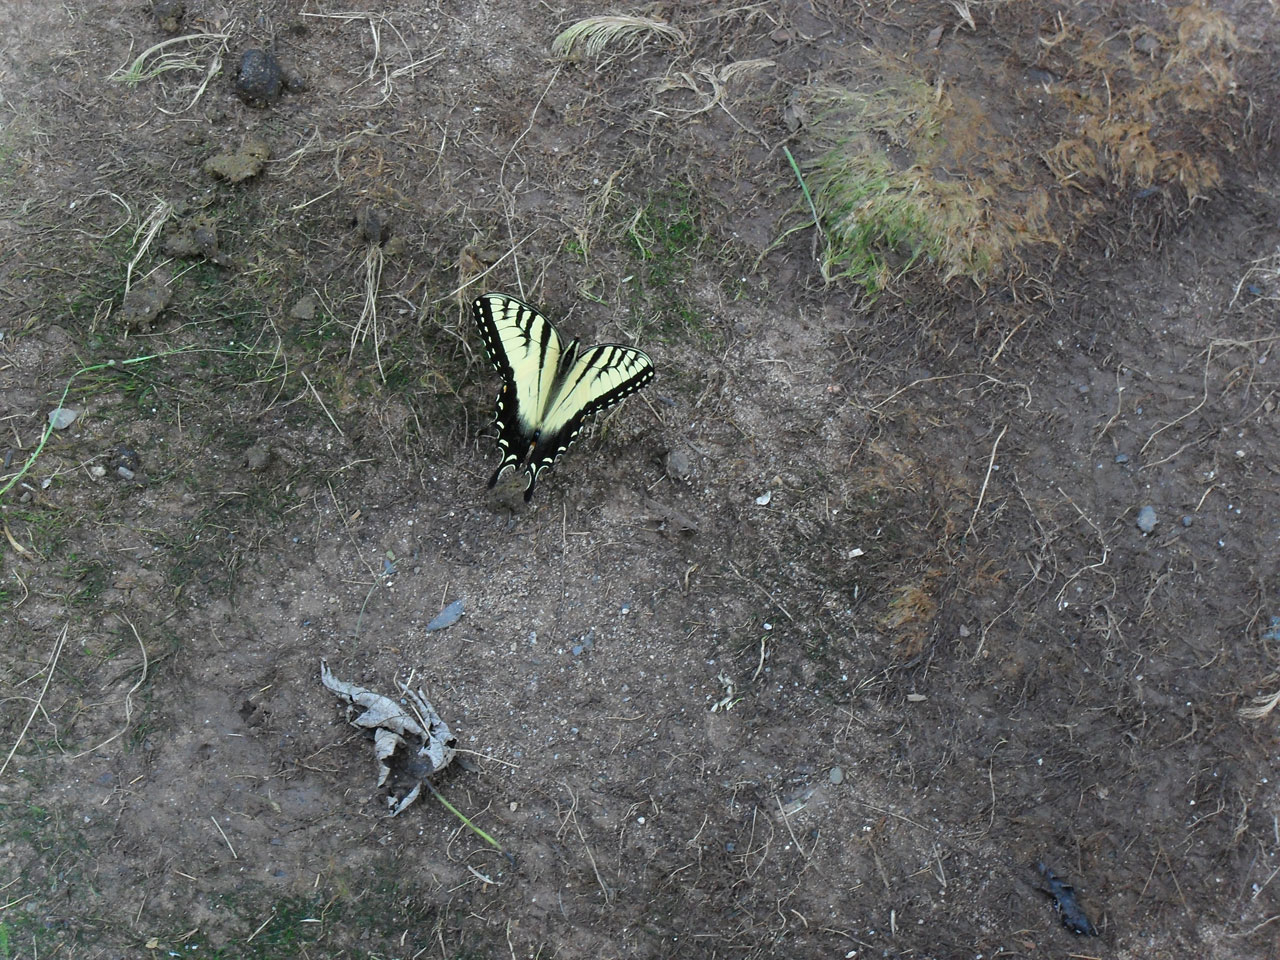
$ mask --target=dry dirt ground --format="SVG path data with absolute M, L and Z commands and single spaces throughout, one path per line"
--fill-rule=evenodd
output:
M 0 3 L 0 413 L 4 434 L 0 726 L 0 958 L 415 957 L 1275 958 L 1280 955 L 1279 712 L 1239 713 L 1280 690 L 1280 369 L 1275 10 L 1263 2 L 1176 7 L 1150 3 L 668 3 L 626 10 L 563 2 L 326 4 L 188 0 L 166 26 L 143 0 L 54 4 Z M 855 280 L 822 281 L 822 245 L 785 150 L 812 172 L 803 91 L 820 79 L 896 89 L 893 70 L 914 76 L 953 120 L 981 108 L 985 134 L 953 138 L 940 182 L 975 184 L 981 167 L 1037 215 L 1002 220 L 1018 247 L 978 283 L 925 258 L 874 299 Z M 584 339 L 633 341 L 653 354 L 659 375 L 543 478 L 531 509 L 483 486 L 498 457 L 490 424 L 497 387 L 465 305 L 484 289 L 521 294 Z M 322 656 L 342 678 L 388 692 L 410 675 L 452 727 L 463 753 L 432 782 L 457 814 L 429 795 L 392 820 L 369 743 L 318 679 Z M 646 14 L 682 31 L 564 57 L 550 43 L 569 24 L 602 13 Z M 1167 77 L 1225 99 L 1148 128 L 1114 126 Z M 261 105 L 233 90 L 243 51 L 272 46 L 296 82 Z M 1067 930 L 1039 862 L 1068 884 L 1097 936 Z M 459 599 L 462 620 L 434 632 L 426 624 Z M 59 403 L 78 416 L 40 444 Z

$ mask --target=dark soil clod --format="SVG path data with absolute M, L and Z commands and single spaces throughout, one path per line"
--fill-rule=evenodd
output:
M 250 48 L 242 54 L 238 75 L 234 86 L 237 96 L 251 106 L 262 108 L 268 107 L 278 100 L 285 85 L 285 79 L 280 63 L 271 52 L 257 48 Z
M 152 11 L 158 26 L 167 33 L 176 33 L 182 28 L 182 20 L 185 14 L 185 3 L 181 0 L 153 0 Z
M 266 161 L 270 156 L 270 149 L 264 141 L 256 138 L 249 138 L 238 151 L 226 151 L 218 154 L 206 161 L 204 168 L 206 173 L 233 184 L 239 183 L 258 175 L 262 170 Z

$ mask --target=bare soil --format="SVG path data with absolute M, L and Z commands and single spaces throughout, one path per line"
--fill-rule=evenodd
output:
M 307 3 L 188 0 L 171 35 L 146 2 L 0 5 L 0 413 L 5 433 L 0 629 L 0 957 L 555 957 L 1280 958 L 1279 712 L 1239 713 L 1280 690 L 1280 354 L 1273 6 L 1249 2 L 1213 5 L 1231 23 L 1229 107 L 1149 123 L 1149 169 L 1113 152 L 1095 179 L 1078 183 L 1048 160 L 1085 107 L 1143 103 L 1144 68 L 1110 71 L 1054 43 L 1098 37 L 1155 60 L 1205 8 L 1144 4 L 857 3 L 669 4 L 624 11 L 574 4 L 389 2 L 352 12 Z M 1034 238 L 982 285 L 920 267 L 873 301 L 853 282 L 822 283 L 811 228 L 774 242 L 807 214 L 783 145 L 806 157 L 794 92 L 815 78 L 872 78 L 897 63 L 1021 150 L 1001 157 L 985 132 L 950 144 L 1048 204 Z M 469 320 L 469 298 L 498 289 L 542 305 L 570 336 L 638 343 L 654 356 L 659 375 L 541 480 L 532 508 L 483 487 L 498 457 L 490 424 L 497 385 Z M 322 656 L 342 679 L 387 692 L 410 676 L 456 733 L 463 753 L 433 784 L 497 849 L 430 795 L 392 820 L 369 741 L 319 681 Z M 578 60 L 553 58 L 550 40 L 581 17 L 623 12 L 664 18 L 686 34 Z M 235 94 L 241 54 L 271 48 L 293 82 L 266 101 Z M 132 84 L 113 76 L 156 42 L 194 35 L 167 47 L 181 67 Z M 1068 885 L 1098 936 L 1066 929 L 1039 863 Z M 461 598 L 464 618 L 430 633 L 426 624 Z M 79 416 L 39 445 L 59 403 Z M 734 77 L 718 67 L 767 60 Z

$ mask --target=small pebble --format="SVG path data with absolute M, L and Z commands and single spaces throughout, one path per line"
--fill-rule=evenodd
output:
M 843 782 L 844 778 L 844 773 L 841 767 L 835 766 L 830 770 L 829 779 L 832 784 L 839 784 Z
M 692 466 L 690 458 L 686 452 L 680 449 L 673 449 L 666 456 L 666 471 L 672 479 L 683 481 L 688 479 L 692 473 Z
M 129 481 L 135 480 L 136 473 L 123 465 L 117 467 L 117 475 L 122 479 Z
M 1127 454 L 1122 453 L 1115 455 L 1114 462 L 1118 464 L 1127 464 L 1130 458 Z
M 106 475 L 106 468 L 100 464 L 95 464 L 90 467 L 90 474 L 95 478 L 100 479 Z
M 429 632 L 443 629 L 456 623 L 464 613 L 465 604 L 463 599 L 459 599 L 450 604 L 427 625 L 425 629 Z
M 271 449 L 267 444 L 259 443 L 248 449 L 245 454 L 245 464 L 248 469 L 255 472 L 263 471 L 269 465 L 272 455 Z
M 49 422 L 52 427 L 57 430 L 67 429 L 80 415 L 80 411 L 72 408 L 59 407 L 51 411 L 48 417 Z
M 311 296 L 303 296 L 292 308 L 289 315 L 291 319 L 308 321 L 315 318 L 317 310 L 317 304 L 315 298 Z
M 1193 523 L 1193 519 L 1191 515 L 1183 515 L 1181 519 L 1182 526 L 1185 528 L 1191 527 Z
M 1141 508 L 1138 514 L 1136 522 L 1140 530 L 1145 534 L 1150 534 L 1154 529 L 1157 523 L 1157 518 L 1154 508 L 1150 505 L 1146 505 Z

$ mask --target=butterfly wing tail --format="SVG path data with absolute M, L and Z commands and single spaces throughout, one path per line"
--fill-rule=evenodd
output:
M 513 469 L 516 465 L 513 461 L 508 460 L 504 460 L 490 478 L 488 485 L 488 489 L 494 489 L 505 472 L 509 469 Z

